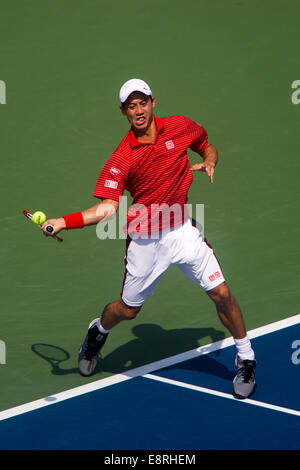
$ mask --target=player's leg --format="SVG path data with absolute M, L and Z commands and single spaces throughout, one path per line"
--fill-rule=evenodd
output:
M 249 397 L 253 392 L 255 385 L 255 370 L 256 364 L 255 355 L 245 328 L 241 310 L 236 300 L 225 283 L 222 283 L 211 290 L 206 292 L 216 305 L 216 309 L 219 317 L 224 326 L 229 330 L 233 337 L 237 348 L 237 353 L 235 363 L 238 370 L 233 382 L 233 392 L 236 397 L 241 399 Z
M 207 292 L 208 296 L 212 299 L 216 306 L 216 309 L 219 317 L 224 326 L 231 332 L 232 336 L 236 339 L 241 339 L 246 337 L 246 331 L 242 315 L 241 310 L 236 300 L 230 291 L 226 283 L 223 282 L 216 287 L 208 291 Z M 255 357 L 253 355 L 252 359 Z
M 90 323 L 86 337 L 79 353 L 78 364 L 80 373 L 85 376 L 89 376 L 93 374 L 96 368 L 98 361 L 100 352 L 106 341 L 110 330 L 123 320 L 130 320 L 135 318 L 141 307 L 133 307 L 127 306 L 121 299 L 117 301 L 109 303 L 104 309 L 101 317 L 94 320 Z
M 183 272 L 192 280 L 202 287 L 214 302 L 216 306 L 217 312 L 221 321 L 233 336 L 237 349 L 236 364 L 238 369 L 238 373 L 233 382 L 234 395 L 240 398 L 246 398 L 253 392 L 255 383 L 254 374 L 256 363 L 253 350 L 249 339 L 246 330 L 240 307 L 226 284 L 220 265 L 211 247 L 205 238 L 204 240 L 199 231 L 191 225 L 187 224 L 184 228 L 184 237 L 181 252 L 181 258 L 178 265 Z
M 218 316 L 225 327 L 229 330 L 232 335 L 236 345 L 239 358 L 243 361 L 254 361 L 255 357 L 255 354 L 252 348 L 251 343 L 246 330 L 241 310 L 237 301 L 230 291 L 229 286 L 224 282 L 207 292 L 208 295 L 215 304 Z
M 135 318 L 142 307 L 143 306 L 130 306 L 125 304 L 122 299 L 117 300 L 119 301 L 112 302 L 107 305 L 104 309 L 100 320 L 98 324 L 101 332 L 101 326 L 103 330 L 110 331 L 114 327 L 120 322 L 124 320 L 131 320 Z
M 133 241 L 127 245 L 125 260 L 126 267 L 121 295 L 121 299 L 106 305 L 100 318 L 94 320 L 90 325 L 84 342 L 79 354 L 79 369 L 81 374 L 87 376 L 93 374 L 96 368 L 100 352 L 106 341 L 111 329 L 124 320 L 129 320 L 134 319 L 141 308 L 147 296 L 153 294 L 157 284 L 170 263 L 164 256 L 159 256 L 159 240 L 153 241 L 149 240 L 143 240 Z

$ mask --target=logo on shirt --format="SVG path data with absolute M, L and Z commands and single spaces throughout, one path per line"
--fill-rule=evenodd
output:
M 121 171 L 118 169 L 114 167 L 111 167 L 110 172 L 111 174 L 115 176 L 120 174 Z
M 104 186 L 109 188 L 116 189 L 117 189 L 118 185 L 118 182 L 110 180 L 105 180 Z
M 165 144 L 168 150 L 173 149 L 175 147 L 173 141 L 171 140 L 167 141 L 166 140 Z

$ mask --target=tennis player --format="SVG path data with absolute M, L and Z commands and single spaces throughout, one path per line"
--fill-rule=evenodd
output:
M 118 210 L 120 198 L 126 188 L 133 198 L 133 205 L 128 209 L 126 230 L 128 234 L 125 261 L 125 272 L 121 295 L 119 299 L 106 305 L 101 316 L 90 323 L 85 339 L 79 353 L 79 370 L 82 375 L 89 376 L 95 372 L 100 352 L 111 330 L 121 321 L 134 319 L 142 307 L 148 295 L 153 294 L 160 279 L 170 265 L 175 264 L 194 282 L 202 288 L 214 303 L 220 320 L 233 336 L 237 350 L 235 361 L 237 373 L 233 381 L 233 395 L 242 399 L 250 396 L 255 386 L 255 355 L 246 331 L 241 311 L 224 278 L 222 270 L 213 250 L 185 209 L 189 189 L 193 180 L 193 171 L 205 172 L 213 184 L 215 168 L 218 160 L 218 152 L 214 145 L 208 142 L 207 132 L 202 126 L 182 115 L 160 118 L 154 115 L 155 99 L 148 84 L 141 79 L 130 79 L 121 87 L 119 95 L 121 112 L 129 121 L 131 128 L 104 166 L 99 176 L 94 194 L 101 202 L 86 210 L 46 221 L 42 227 L 45 234 L 49 236 L 45 229 L 47 224 L 53 224 L 54 230 L 50 237 L 64 229 L 68 230 L 96 224 L 115 214 Z M 187 157 L 188 148 L 200 155 L 203 161 L 191 166 Z

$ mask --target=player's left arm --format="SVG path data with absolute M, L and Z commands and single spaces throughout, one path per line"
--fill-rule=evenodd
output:
M 209 143 L 208 142 L 205 148 L 200 154 L 201 155 L 203 159 L 203 163 L 200 163 L 192 165 L 191 168 L 192 171 L 199 171 L 206 172 L 210 179 L 210 182 L 213 183 L 213 179 L 216 165 L 218 160 L 218 152 L 216 148 L 213 144 Z

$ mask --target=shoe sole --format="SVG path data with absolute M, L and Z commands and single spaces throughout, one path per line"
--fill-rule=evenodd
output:
M 234 398 L 241 400 L 249 398 L 253 393 L 255 389 L 256 385 L 256 383 L 254 380 L 253 388 L 250 393 L 246 396 L 241 395 L 235 392 L 234 388 L 231 390 L 233 390 L 233 394 Z

